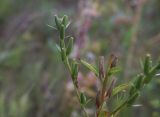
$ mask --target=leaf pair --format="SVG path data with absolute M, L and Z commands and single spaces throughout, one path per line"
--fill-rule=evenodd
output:
M 55 17 L 55 22 L 56 26 L 59 31 L 62 29 L 63 26 L 64 30 L 68 28 L 69 24 L 70 24 L 68 20 L 68 16 L 65 15 L 61 18 L 59 18 L 56 14 Z

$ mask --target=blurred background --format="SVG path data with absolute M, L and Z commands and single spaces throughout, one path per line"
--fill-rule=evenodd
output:
M 80 117 L 81 110 L 77 101 L 70 78 L 61 61 L 56 45 L 58 42 L 58 32 L 50 27 L 54 25 L 54 15 L 64 16 L 64 14 L 68 15 L 71 22 L 71 24 L 67 31 L 67 36 L 74 36 L 76 40 L 74 50 L 71 57 L 83 58 L 96 65 L 98 56 L 104 55 L 106 59 L 112 53 L 118 56 L 119 64 L 123 69 L 121 73 L 117 76 L 118 81 L 117 84 L 130 81 L 136 73 L 141 72 L 140 62 L 144 57 L 146 53 L 150 53 L 153 57 L 153 61 L 156 61 L 160 55 L 160 0 L 0 0 L 0 117 Z M 155 78 L 142 92 L 136 103 L 142 105 L 128 108 L 121 113 L 121 117 L 160 117 L 160 78 Z M 95 88 L 96 82 L 94 75 L 81 67 L 79 75 L 79 84 L 91 100 L 87 108 L 88 113 L 93 116 L 95 110 L 94 99 L 96 92 Z

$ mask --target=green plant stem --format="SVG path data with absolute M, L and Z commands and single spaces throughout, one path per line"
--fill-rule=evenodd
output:
M 79 101 L 80 98 L 80 93 L 78 89 L 77 89 L 75 85 L 74 84 L 74 88 L 76 92 L 76 94 L 78 98 Z M 80 104 L 82 109 L 84 113 L 85 117 L 89 117 L 84 106 L 81 104 Z M 80 103 L 80 101 L 78 102 Z
M 84 106 L 81 106 L 84 113 L 85 117 L 89 117 L 89 115 L 88 115 Z
M 101 57 L 99 67 L 99 74 L 96 68 L 90 64 L 82 60 L 80 60 L 83 64 L 98 76 L 101 82 L 101 87 L 100 91 L 98 91 L 96 99 L 96 107 L 97 105 L 96 112 L 96 117 L 103 116 L 117 116 L 124 107 L 129 106 L 132 104 L 139 95 L 139 93 L 140 89 L 150 82 L 160 68 L 160 63 L 152 67 L 150 56 L 147 55 L 146 62 L 144 62 L 144 73 L 138 74 L 138 78 L 133 82 L 133 86 L 130 87 L 130 89 L 128 97 L 123 98 L 123 102 L 118 104 L 113 111 L 109 112 L 105 110 L 103 110 L 103 105 L 107 104 L 106 100 L 108 100 L 111 96 L 115 95 L 125 89 L 125 87 L 119 86 L 115 88 L 114 87 L 115 80 L 113 79 L 109 88 L 106 91 L 109 78 L 117 72 L 116 64 L 117 60 L 117 57 L 112 54 L 109 59 L 107 67 L 107 70 L 104 75 L 104 61 Z M 60 34 L 60 41 L 61 57 L 64 64 L 69 72 L 71 76 L 73 85 L 74 85 L 74 89 L 81 107 L 82 113 L 85 117 L 89 117 L 89 116 L 86 111 L 85 106 L 87 104 L 85 95 L 79 90 L 77 79 L 78 75 L 78 65 L 74 59 L 69 59 L 68 55 L 69 55 L 72 49 L 73 43 L 73 39 L 71 38 L 68 43 L 67 48 L 64 40 L 65 38 L 65 30 L 68 26 L 67 25 L 67 16 L 64 16 L 62 20 L 56 16 L 55 19 L 56 25 L 58 30 Z M 137 30 L 138 24 L 140 20 L 143 3 L 137 8 L 137 10 L 133 24 L 135 24 L 132 28 L 131 40 L 132 46 L 130 47 L 128 52 L 130 53 L 128 57 L 127 58 L 126 63 L 129 63 L 131 62 L 132 54 L 134 50 L 134 45 L 137 39 Z M 128 65 L 130 64 L 126 64 L 125 70 L 128 71 L 129 66 Z M 116 93 L 113 93 L 112 90 L 116 89 Z M 126 72 L 123 74 L 128 73 Z
M 64 66 L 65 64 L 67 68 L 68 69 L 70 74 L 72 74 L 71 66 L 69 62 L 68 56 L 66 56 L 66 59 L 62 62 L 64 62 Z M 74 86 L 74 88 L 76 92 L 77 98 L 78 96 L 79 104 L 80 102 L 80 93 L 78 89 L 73 80 L 73 79 L 72 77 L 72 82 Z M 82 109 L 84 112 L 85 117 L 89 117 L 86 111 L 84 106 L 82 105 L 81 104 Z M 64 37 L 61 39 L 59 39 L 63 41 L 61 42 L 64 43 L 63 48 L 66 48 L 66 46 L 64 42 Z
M 76 92 L 76 94 L 78 98 L 79 101 L 80 98 L 80 93 L 78 89 L 75 85 L 74 81 L 72 80 L 74 87 L 74 88 Z M 68 69 L 70 74 L 71 74 L 71 68 L 68 58 L 67 58 L 65 63 Z M 82 109 L 84 113 L 85 117 L 89 117 L 89 115 L 88 115 L 84 106 L 80 104 Z M 80 103 L 80 101 L 78 102 Z

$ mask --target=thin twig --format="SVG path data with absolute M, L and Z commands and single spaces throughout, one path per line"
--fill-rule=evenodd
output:
M 80 93 L 78 89 L 75 85 L 74 81 L 72 79 L 72 83 L 73 81 L 75 91 L 78 98 L 78 100 L 84 113 L 85 117 L 89 117 L 89 116 L 86 111 L 85 107 L 81 105 L 80 100 Z M 70 74 L 73 72 L 71 72 L 71 68 L 68 58 L 66 61 L 66 65 L 68 69 Z

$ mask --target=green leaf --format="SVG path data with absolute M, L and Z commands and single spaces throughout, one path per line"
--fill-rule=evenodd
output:
M 85 93 L 81 93 L 80 96 L 80 103 L 83 105 L 85 105 L 87 100 L 85 95 L 83 94 Z
M 56 47 L 59 52 L 61 52 L 60 46 L 57 44 L 56 43 Z
M 145 58 L 144 65 L 144 74 L 147 75 L 149 74 L 149 71 L 152 65 L 151 66 L 152 63 L 150 54 L 147 54 Z
M 71 52 L 73 48 L 73 37 L 70 37 L 69 40 L 66 52 L 67 57 Z
M 147 84 L 151 81 L 156 74 L 157 72 L 160 68 L 160 62 L 158 63 L 153 67 L 151 69 L 149 72 L 149 73 L 144 79 L 144 83 Z
M 65 30 L 68 26 L 68 16 L 64 15 L 62 20 L 62 24 L 65 26 Z
M 130 97 L 129 98 L 127 101 L 127 105 L 129 106 L 133 104 L 138 96 L 139 96 L 139 92 L 138 91 L 136 92 Z
M 144 69 L 144 63 L 142 59 L 140 59 L 139 62 L 140 64 L 140 68 L 143 69 Z
M 72 72 L 71 70 L 72 74 L 70 75 L 72 76 L 72 80 L 75 82 L 77 80 L 78 72 L 78 66 L 76 62 L 73 62 L 71 68 Z
M 87 62 L 83 60 L 80 60 L 80 62 L 90 70 L 95 73 L 96 76 L 98 76 L 98 74 L 99 74 L 97 69 L 95 69 L 97 68 Z
M 123 91 L 124 90 L 128 89 L 130 87 L 130 83 L 126 83 L 128 84 L 123 84 L 118 86 L 113 89 L 112 96 L 114 96 L 119 93 Z
M 87 100 L 85 105 L 86 105 L 91 102 L 92 99 L 89 99 Z
M 110 69 L 108 73 L 109 77 L 111 75 L 114 75 L 120 72 L 121 70 L 121 68 L 119 67 L 114 67 Z
M 55 20 L 56 26 L 58 30 L 61 30 L 61 22 L 57 15 L 55 15 Z
M 56 30 L 57 30 L 57 28 L 48 24 L 47 25 L 47 26 Z
M 139 74 L 139 76 L 138 74 L 135 82 L 134 81 L 135 85 L 135 88 L 139 90 L 142 86 L 143 80 L 144 75 L 143 74 Z
M 129 89 L 129 94 L 130 96 L 134 94 L 137 90 L 134 84 L 131 84 L 130 91 Z

